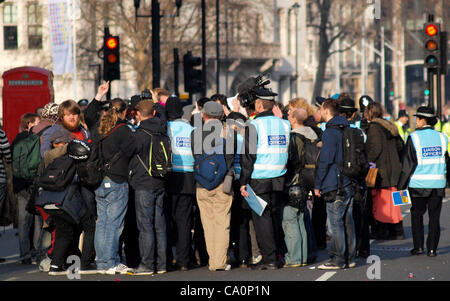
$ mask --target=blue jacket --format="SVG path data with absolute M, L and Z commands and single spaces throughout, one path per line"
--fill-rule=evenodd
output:
M 323 195 L 328 192 L 339 190 L 339 170 L 338 165 L 342 164 L 343 153 L 342 142 L 342 134 L 339 129 L 331 128 L 327 128 L 331 125 L 342 125 L 349 126 L 349 123 L 344 116 L 336 116 L 327 122 L 327 127 L 322 136 L 322 147 L 319 158 L 319 162 L 317 168 L 317 173 L 315 181 L 315 189 L 319 189 Z M 352 183 L 350 179 L 344 176 L 343 179 L 343 185 L 341 188 L 348 186 Z

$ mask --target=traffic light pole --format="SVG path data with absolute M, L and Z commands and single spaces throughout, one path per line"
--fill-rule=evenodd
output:
M 207 84 L 206 80 L 207 76 L 206 63 L 206 5 L 205 0 L 201 0 L 202 21 L 202 79 L 203 83 L 202 96 L 206 96 Z
M 152 17 L 152 57 L 153 79 L 153 84 L 152 82 L 153 89 L 160 87 L 160 75 L 161 71 L 160 70 L 160 11 L 159 0 L 152 0 L 152 7 L 151 11 Z
M 174 86 L 174 90 L 176 95 L 179 96 L 179 59 L 178 48 L 174 48 Z

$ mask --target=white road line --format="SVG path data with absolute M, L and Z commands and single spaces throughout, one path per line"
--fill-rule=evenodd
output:
M 322 276 L 315 280 L 316 281 L 326 281 L 336 274 L 338 272 L 327 272 L 322 275 Z
M 4 280 L 6 281 L 14 281 L 20 279 L 17 277 L 12 277 L 10 278 Z
M 40 271 L 38 270 L 30 270 L 32 271 L 28 271 L 27 274 L 32 274 L 37 273 Z

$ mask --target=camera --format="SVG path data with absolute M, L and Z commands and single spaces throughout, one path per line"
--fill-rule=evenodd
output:
M 268 89 L 264 86 L 270 84 L 270 80 L 264 77 L 265 73 L 256 77 L 251 77 L 249 78 L 238 86 L 238 98 L 242 107 L 248 107 L 252 106 L 257 98 L 258 98 L 255 92 L 255 89 Z
M 144 89 L 141 93 L 141 98 L 142 100 L 147 99 L 152 99 L 152 95 L 149 89 L 145 88 L 147 89 Z

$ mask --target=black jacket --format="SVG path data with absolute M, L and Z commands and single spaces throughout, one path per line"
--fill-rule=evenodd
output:
M 250 144 L 250 136 L 249 133 L 251 132 L 255 133 L 256 131 L 253 124 L 249 124 L 245 129 L 244 145 L 245 149 L 245 153 L 241 157 L 241 164 L 242 170 L 240 180 L 240 185 L 243 186 L 249 184 L 253 190 L 257 194 L 261 194 L 270 192 L 275 191 L 283 191 L 284 189 L 285 178 L 284 175 L 280 177 L 267 179 L 251 179 L 251 174 L 253 173 L 254 165 L 256 158 L 256 154 L 251 154 L 249 150 L 249 145 L 256 145 L 256 142 L 251 142 L 253 144 Z M 265 111 L 255 116 L 255 120 L 257 118 L 268 116 L 273 116 L 273 111 Z M 252 130 L 248 129 L 253 126 Z
M 129 163 L 130 177 L 130 183 L 135 190 L 149 190 L 164 189 L 165 183 L 164 178 L 153 177 L 148 174 L 148 172 L 139 160 L 137 156 L 138 154 L 147 168 L 149 165 L 149 154 L 151 138 L 144 130 L 150 133 L 166 134 L 166 123 L 157 118 L 151 118 L 141 122 L 137 130 L 133 134 L 136 146 L 135 153 Z
M 32 181 L 28 181 L 24 179 L 17 178 L 13 176 L 13 193 L 17 193 L 23 190 L 27 190 L 31 187 Z M 23 132 L 18 133 L 14 139 L 11 145 L 11 154 L 13 154 L 13 150 L 16 143 L 28 137 L 30 132 L 26 131 L 21 131 Z
M 113 132 L 109 136 L 105 135 L 100 135 L 97 130 L 93 135 L 93 139 L 98 141 L 100 138 L 106 137 L 102 143 L 102 153 L 105 160 L 108 161 L 112 159 L 116 153 L 121 152 L 119 159 L 114 162 L 109 170 L 104 174 L 117 183 L 122 183 L 128 181 L 128 168 L 129 162 L 136 149 L 135 141 L 130 128 L 126 124 L 124 120 L 119 120 L 114 127 L 116 127 L 120 124 L 125 124 L 119 127 Z
M 399 154 L 401 153 L 403 146 L 403 141 L 399 135 L 397 127 L 392 122 L 382 119 L 375 119 L 369 123 L 366 146 L 368 158 L 369 162 L 375 163 L 378 171 L 375 188 L 386 188 L 394 186 L 397 186 L 400 175 L 401 165 Z
M 434 190 L 437 196 L 445 196 L 445 188 L 439 189 L 425 189 L 409 188 L 407 187 L 411 177 L 413 174 L 417 166 L 417 157 L 415 148 L 412 141 L 411 137 L 409 136 L 401 154 L 402 164 L 402 168 L 397 187 L 400 190 L 408 189 L 411 197 L 430 197 Z M 449 159 L 448 152 L 446 152 L 445 156 L 447 164 L 447 178 L 449 175 Z M 418 131 L 431 128 L 429 127 L 415 129 Z

